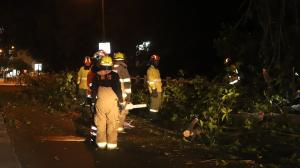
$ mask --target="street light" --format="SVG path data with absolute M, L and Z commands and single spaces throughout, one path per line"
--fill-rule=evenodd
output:
M 139 50 L 137 51 L 144 51 L 148 52 L 150 47 L 151 42 L 150 41 L 146 41 L 141 44 L 139 44 L 135 47 Z

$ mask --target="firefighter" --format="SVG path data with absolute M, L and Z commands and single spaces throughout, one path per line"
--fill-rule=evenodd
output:
M 236 64 L 232 62 L 233 61 L 229 58 L 226 58 L 224 62 L 225 66 L 225 69 L 227 74 L 226 79 L 227 77 L 228 82 L 230 85 L 234 85 L 238 83 L 240 81 L 240 77 L 238 69 Z
M 157 115 L 159 111 L 162 101 L 162 84 L 160 74 L 160 70 L 159 72 L 158 65 L 160 60 L 160 56 L 158 55 L 152 55 L 150 58 L 150 65 L 148 69 L 147 70 L 147 82 L 150 95 L 150 109 L 149 107 L 150 115 L 151 119 L 155 121 L 156 119 L 157 121 Z
M 92 63 L 93 63 L 90 69 L 90 70 L 87 75 L 87 85 L 89 86 L 88 88 L 88 92 L 89 96 L 93 98 L 92 102 L 95 102 L 96 96 L 95 96 L 96 94 L 95 93 L 98 91 L 94 91 L 94 93 L 93 92 L 90 88 L 92 81 L 95 76 L 98 69 L 98 66 L 97 65 L 99 61 L 102 57 L 107 56 L 106 52 L 102 50 L 98 50 L 100 51 L 95 52 L 93 56 L 93 60 Z M 94 96 L 92 96 L 93 94 Z
M 81 103 L 81 105 L 87 105 L 87 99 L 86 101 L 87 95 L 87 91 L 88 87 L 87 82 L 87 75 L 90 70 L 90 65 L 91 67 L 92 62 L 91 58 L 88 56 L 87 55 L 84 59 L 84 64 L 80 69 L 78 72 L 77 82 L 78 88 L 78 96 Z
M 94 143 L 96 139 L 97 132 L 97 128 L 94 122 L 94 116 L 96 112 L 95 105 L 95 104 L 97 97 L 97 88 L 93 89 L 91 89 L 92 82 L 94 77 L 95 77 L 98 70 L 98 68 L 97 64 L 101 58 L 107 55 L 103 50 L 98 50 L 100 51 L 95 52 L 92 59 L 92 65 L 87 75 L 87 83 L 88 87 L 87 94 L 89 98 L 88 100 L 89 100 L 91 115 L 90 114 L 91 122 L 90 129 L 89 133 L 90 133 L 88 138 L 87 139 L 89 142 Z
M 117 130 L 119 117 L 119 113 L 125 106 L 120 106 L 123 102 L 121 86 L 120 81 L 118 74 L 112 71 L 112 64 L 113 66 L 112 58 L 108 56 L 103 56 L 100 60 L 97 65 L 98 71 L 97 69 L 96 75 L 93 79 L 91 88 L 93 90 L 97 89 L 96 113 L 94 120 L 97 127 L 97 133 L 96 142 L 97 146 L 101 149 L 105 149 L 106 148 L 110 150 L 117 148 L 117 134 L 118 134 Z
M 118 52 L 116 53 L 115 53 L 113 58 L 114 60 L 113 71 L 117 73 L 118 73 L 120 80 L 122 92 L 122 96 L 125 101 L 124 102 L 123 106 L 130 102 L 131 90 L 131 81 L 129 73 L 127 67 L 126 63 L 124 62 L 125 58 L 125 56 L 122 52 Z M 124 131 L 124 124 L 127 114 L 128 116 L 128 111 L 129 110 L 125 109 L 120 112 L 119 121 L 119 125 L 117 129 L 119 133 Z

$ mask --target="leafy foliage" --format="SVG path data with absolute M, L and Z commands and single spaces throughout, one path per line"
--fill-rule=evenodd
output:
M 182 80 L 174 80 L 166 83 L 166 85 L 164 88 L 164 97 L 163 106 L 161 110 L 161 114 L 163 118 L 171 122 L 180 123 L 186 123 L 190 121 L 194 116 L 199 116 L 199 121 L 198 125 L 206 132 L 208 132 L 207 137 L 213 142 L 215 137 L 217 133 L 222 132 L 222 128 L 224 124 L 229 118 L 230 113 L 235 110 L 236 102 L 239 95 L 238 90 L 233 86 L 222 83 L 215 81 L 210 81 L 205 77 L 201 76 L 197 76 L 189 82 L 185 82 Z
M 76 83 L 74 77 L 74 73 L 69 73 L 53 74 L 41 74 L 37 76 L 27 76 L 25 81 L 27 85 L 24 91 L 26 94 L 28 96 L 36 102 L 41 103 L 47 106 L 51 110 L 63 110 L 61 111 L 73 109 L 77 106 L 76 97 Z
M 289 123 L 287 119 L 280 112 L 281 105 L 286 100 L 279 94 L 275 94 L 267 95 L 262 92 L 266 89 L 262 82 L 257 81 L 263 79 L 256 77 L 252 83 L 245 86 L 240 83 L 236 85 L 230 85 L 222 81 L 223 77 L 218 77 L 213 80 L 210 80 L 202 76 L 197 76 L 193 79 L 188 81 L 184 80 L 170 80 L 165 83 L 164 88 L 164 99 L 162 108 L 160 112 L 163 122 L 167 121 L 169 125 L 175 125 L 180 124 L 183 130 L 195 115 L 199 120 L 195 127 L 201 129 L 202 133 L 197 140 L 210 146 L 210 148 L 224 154 L 221 158 L 250 159 L 262 165 L 270 166 L 275 165 L 282 165 L 299 166 L 297 157 L 300 151 L 294 151 L 299 145 L 291 135 L 286 137 L 289 143 L 284 143 L 285 141 L 282 135 L 288 132 L 293 135 L 297 129 Z M 237 115 L 238 117 L 242 113 L 248 115 L 244 118 L 237 118 L 241 123 L 235 122 L 232 116 Z M 276 163 L 272 165 L 272 153 L 276 154 Z M 140 97 L 148 96 L 146 92 L 139 92 Z M 284 158 L 281 151 L 287 154 Z M 275 113 L 277 117 L 274 117 Z

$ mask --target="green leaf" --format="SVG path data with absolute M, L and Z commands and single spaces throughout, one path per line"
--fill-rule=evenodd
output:
M 222 115 L 222 120 L 223 122 L 226 117 L 227 119 L 227 114 L 226 113 Z
M 201 128 L 202 126 L 203 128 L 204 122 L 201 120 L 199 120 Z

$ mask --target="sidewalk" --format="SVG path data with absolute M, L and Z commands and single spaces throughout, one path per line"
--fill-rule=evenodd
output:
M 0 167 L 3 168 L 21 168 L 21 166 L 18 160 L 13 147 L 11 143 L 10 139 L 7 133 L 7 132 L 3 119 L 2 113 L 0 111 Z

